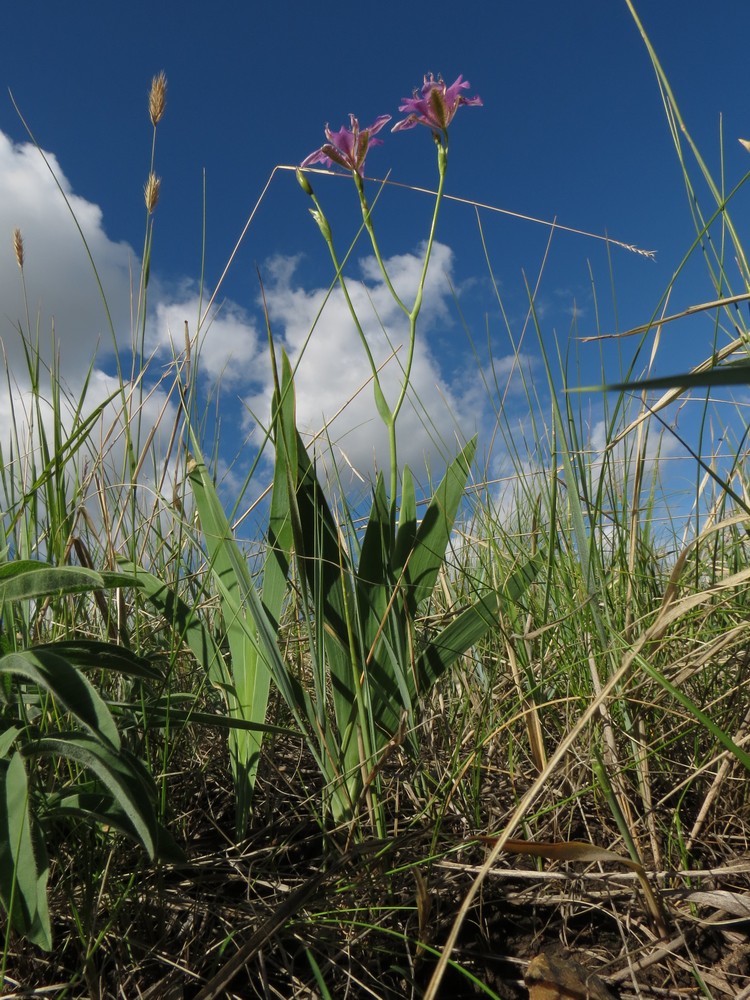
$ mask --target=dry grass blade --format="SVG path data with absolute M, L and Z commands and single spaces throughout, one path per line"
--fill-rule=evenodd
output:
M 610 339 L 619 339 L 646 333 L 665 324 L 706 311 L 718 308 L 723 308 L 750 299 L 750 293 L 743 293 L 737 295 L 721 298 L 689 307 L 682 311 L 620 333 L 604 334 L 599 334 L 580 338 L 581 342 L 585 343 Z
M 636 873 L 641 884 L 648 908 L 657 930 L 662 939 L 668 938 L 666 914 L 651 886 L 645 870 L 642 865 L 618 853 L 582 841 L 572 841 L 551 843 L 527 841 L 509 838 L 502 843 L 502 851 L 538 857 L 559 861 L 612 862 L 622 865 Z M 494 847 L 500 838 L 484 835 L 476 838 Z

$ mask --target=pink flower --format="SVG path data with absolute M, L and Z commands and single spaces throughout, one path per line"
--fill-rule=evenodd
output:
M 350 115 L 351 128 L 342 127 L 338 132 L 332 133 L 327 124 L 324 132 L 328 141 L 318 150 L 309 155 L 301 164 L 302 169 L 316 163 L 324 163 L 329 166 L 335 163 L 362 176 L 366 156 L 370 146 L 381 145 L 383 140 L 372 138 L 391 119 L 390 115 L 380 115 L 368 129 L 360 130 L 358 119 L 354 115 Z
M 482 106 L 482 100 L 479 96 L 468 98 L 460 94 L 461 90 L 469 88 L 469 81 L 463 81 L 461 74 L 452 85 L 448 88 L 440 75 L 437 79 L 431 74 L 425 77 L 420 97 L 415 89 L 413 98 L 405 98 L 398 110 L 409 112 L 408 117 L 399 122 L 392 128 L 393 132 L 412 128 L 419 123 L 435 131 L 445 132 L 462 103 L 469 106 Z

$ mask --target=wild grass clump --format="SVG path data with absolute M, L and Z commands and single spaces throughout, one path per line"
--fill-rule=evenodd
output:
M 156 135 L 166 108 L 166 77 L 154 78 L 147 109 L 155 133 L 145 188 L 146 236 L 133 304 L 131 350 L 116 352 L 117 376 L 95 387 L 93 363 L 77 395 L 68 388 L 27 317 L 18 327 L 27 370 L 5 372 L 12 418 L 0 445 L 3 557 L 0 567 L 0 833 L 0 900 L 4 906 L 3 995 L 113 996 L 520 997 L 544 975 L 554 989 L 620 991 L 620 995 L 740 995 L 747 975 L 737 952 L 746 909 L 750 714 L 747 692 L 748 553 L 747 446 L 739 403 L 715 411 L 705 395 L 697 442 L 680 440 L 670 419 L 687 389 L 747 382 L 746 333 L 736 299 L 749 293 L 745 258 L 724 182 L 710 179 L 652 51 L 696 219 L 696 244 L 707 254 L 709 288 L 695 305 L 727 325 L 728 341 L 691 372 L 650 380 L 659 349 L 658 314 L 621 343 L 635 345 L 614 376 L 605 367 L 589 410 L 566 358 L 554 355 L 532 291 L 521 335 L 506 321 L 525 410 L 521 430 L 504 404 L 510 386 L 486 380 L 496 450 L 477 440 L 459 440 L 440 483 L 423 496 L 415 473 L 399 461 L 397 426 L 407 403 L 424 288 L 448 164 L 448 128 L 469 84 L 426 77 L 400 128 L 426 124 L 436 143 L 438 180 L 420 282 L 409 303 L 394 288 L 378 244 L 374 207 L 363 165 L 388 117 L 363 130 L 354 118 L 305 161 L 349 169 L 365 238 L 406 325 L 406 343 L 395 381 L 374 352 L 349 290 L 347 262 L 355 245 L 340 249 L 319 197 L 326 172 L 299 170 L 298 180 L 332 261 L 332 282 L 351 314 L 390 451 L 386 471 L 374 477 L 364 518 L 329 450 L 323 460 L 297 427 L 295 364 L 268 335 L 274 393 L 259 451 L 274 457 L 268 484 L 260 453 L 248 481 L 267 504 L 255 560 L 238 529 L 241 496 L 230 514 L 217 475 L 222 442 L 207 435 L 198 403 L 202 313 L 170 367 L 157 373 L 145 353 L 150 266 L 161 180 L 156 175 Z M 718 204 L 702 211 L 681 144 L 687 143 Z M 683 444 L 682 470 L 694 487 L 676 494 L 672 458 Z M 26 254 L 18 229 L 11 236 L 22 285 Z M 722 451 L 707 430 L 716 411 L 722 422 Z

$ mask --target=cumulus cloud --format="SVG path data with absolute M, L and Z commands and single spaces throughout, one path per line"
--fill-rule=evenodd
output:
M 15 144 L 0 131 L 0 329 L 5 355 L 18 378 L 25 362 L 18 325 L 35 338 L 38 329 L 41 355 L 49 362 L 52 351 L 52 328 L 60 351 L 60 362 L 66 371 L 74 372 L 89 364 L 98 343 L 103 353 L 112 351 L 112 337 L 105 307 L 80 233 L 84 236 L 96 265 L 119 342 L 124 345 L 130 338 L 130 267 L 138 268 L 137 256 L 126 243 L 110 240 L 104 229 L 101 208 L 74 193 L 54 154 L 45 153 L 47 164 L 33 144 Z M 26 303 L 12 244 L 12 232 L 20 228 L 25 247 L 24 274 L 31 330 L 26 329 Z
M 28 449 L 34 450 L 27 369 L 21 332 L 33 339 L 37 329 L 43 364 L 56 369 L 74 411 L 88 375 L 89 381 L 83 418 L 113 390 L 113 355 L 116 343 L 126 375 L 130 370 L 132 284 L 141 270 L 138 252 L 108 235 L 102 210 L 73 189 L 56 157 L 27 143 L 16 144 L 0 132 L 0 338 L 10 374 L 0 385 L 1 442 L 5 455 L 10 426 L 15 421 Z M 267 302 L 274 335 L 297 368 L 298 419 L 302 431 L 312 437 L 324 427 L 341 471 L 349 464 L 367 482 L 377 468 L 388 468 L 388 437 L 375 409 L 367 359 L 340 288 L 310 287 L 303 273 L 304 259 L 289 256 L 272 259 L 263 266 Z M 220 382 L 227 391 L 223 399 L 245 434 L 269 420 L 272 382 L 259 296 L 244 306 L 217 296 L 215 307 L 199 322 L 200 301 L 196 282 L 189 276 L 168 287 L 155 272 L 151 277 L 145 346 L 155 363 L 145 376 L 140 424 L 148 434 L 160 418 L 169 426 L 176 418 L 175 399 L 169 396 L 170 362 L 184 350 L 186 320 L 204 388 Z M 478 370 L 465 368 L 460 328 L 453 318 L 454 254 L 447 245 L 435 243 L 424 292 L 408 398 L 399 418 L 399 461 L 409 463 L 419 478 L 427 469 L 433 478 L 488 415 Z M 372 255 L 353 263 L 348 288 L 392 406 L 398 396 L 408 349 L 408 324 Z M 411 305 L 421 277 L 424 245 L 384 261 L 393 286 L 406 304 Z M 97 433 L 102 448 L 113 448 L 113 463 L 121 461 L 122 403 L 106 406 Z M 22 283 L 13 250 L 12 233 L 19 228 L 26 248 Z M 81 233 L 96 264 L 114 329 L 113 339 L 105 306 Z M 159 448 L 167 447 L 156 435 L 152 441 L 156 467 Z M 457 340 L 455 353 L 444 348 L 453 336 Z M 222 462 L 233 461 L 225 441 Z M 212 291 L 204 288 L 204 304 Z
M 305 288 L 297 277 L 298 261 L 285 258 L 269 262 L 266 296 L 273 333 L 296 369 L 297 413 L 300 432 L 312 437 L 326 427 L 325 437 L 334 443 L 334 457 L 342 470 L 347 463 L 364 478 L 371 477 L 374 469 L 388 467 L 387 433 L 375 410 L 369 363 L 341 289 Z M 476 377 L 465 382 L 454 378 L 456 371 L 443 372 L 432 348 L 433 338 L 451 327 L 449 304 L 454 259 L 451 248 L 436 242 L 428 274 L 413 363 L 409 395 L 398 422 L 399 461 L 419 471 L 440 466 L 475 429 L 475 411 L 466 404 L 475 390 Z M 393 406 L 398 396 L 408 352 L 409 323 L 391 294 L 374 257 L 361 259 L 356 276 L 349 280 L 349 294 L 373 356 L 387 401 Z M 410 307 L 421 275 L 424 246 L 414 252 L 393 256 L 384 263 L 397 295 Z M 272 386 L 269 381 L 247 397 L 248 411 L 262 417 L 269 414 Z
M 101 208 L 75 193 L 55 156 L 28 143 L 16 144 L 0 131 L 0 343 L 7 372 L 0 381 L 0 440 L 6 496 L 0 495 L 0 508 L 27 490 L 43 465 L 41 442 L 46 439 L 54 453 L 55 441 L 63 441 L 99 409 L 85 443 L 63 472 L 70 489 L 100 463 L 98 482 L 90 484 L 92 498 L 100 486 L 109 494 L 100 501 L 118 511 L 115 493 L 127 478 L 125 424 L 137 434 L 136 455 L 143 457 L 138 481 L 151 495 L 161 486 L 172 494 L 174 471 L 167 461 L 169 434 L 177 414 L 167 381 L 161 375 L 122 385 L 114 375 L 113 355 L 117 344 L 126 376 L 131 370 L 131 276 L 139 274 L 140 259 L 129 245 L 108 237 Z M 23 276 L 19 271 L 12 238 L 15 229 L 21 230 L 24 249 Z M 39 365 L 32 379 L 26 352 L 31 351 L 32 367 L 37 349 Z M 103 295 L 85 246 L 94 260 Z

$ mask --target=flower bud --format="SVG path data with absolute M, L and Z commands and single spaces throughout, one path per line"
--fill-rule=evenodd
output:
M 303 172 L 298 167 L 296 170 L 296 177 L 299 184 L 305 194 L 312 197 L 314 193 L 312 187 Z
M 332 239 L 332 235 L 329 223 L 324 215 L 319 210 L 310 209 L 310 212 L 313 218 L 316 222 L 325 240 L 329 243 Z

